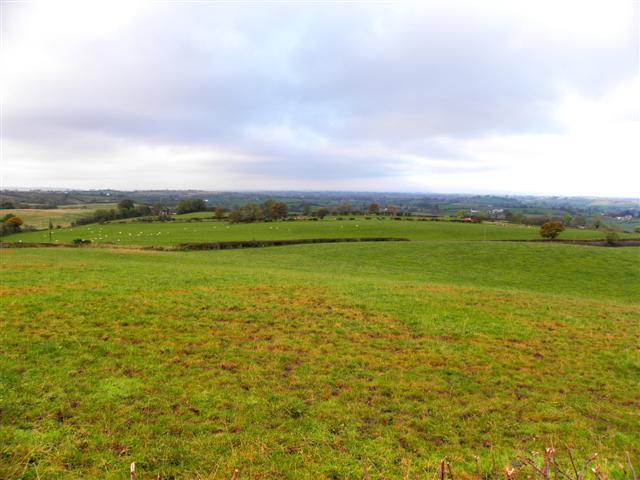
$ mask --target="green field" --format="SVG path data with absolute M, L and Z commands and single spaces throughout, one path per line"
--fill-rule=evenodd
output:
M 0 217 L 10 213 L 21 218 L 25 224 L 40 229 L 44 229 L 48 228 L 50 219 L 54 226 L 69 227 L 74 220 L 88 216 L 97 209 L 104 208 L 115 208 L 116 204 L 88 204 L 80 206 L 78 205 L 66 205 L 53 209 L 12 209 L 0 210 Z
M 57 230 L 53 234 L 53 241 L 69 243 L 76 238 L 88 239 L 95 243 L 111 243 L 125 245 L 171 245 L 176 243 L 245 240 L 271 240 L 305 238 L 354 237 L 406 237 L 412 240 L 487 240 L 540 239 L 537 227 L 507 224 L 466 224 L 460 223 L 378 219 L 339 220 L 328 218 L 321 221 L 295 221 L 240 224 L 230 224 L 224 221 L 183 222 L 125 223 L 96 224 Z M 591 230 L 568 229 L 560 235 L 561 239 L 585 239 L 604 238 L 605 232 Z M 48 232 L 31 232 L 7 236 L 5 241 L 48 242 Z
M 638 459 L 640 412 L 640 250 L 636 248 L 600 248 L 557 244 L 499 243 L 437 240 L 450 235 L 460 239 L 483 238 L 485 227 L 489 235 L 531 234 L 527 228 L 414 222 L 375 222 L 391 232 L 434 240 L 399 243 L 326 244 L 211 252 L 163 252 L 102 248 L 56 249 L 2 249 L 0 370 L 0 478 L 126 478 L 130 461 L 137 461 L 139 478 L 229 478 L 233 468 L 240 468 L 240 478 L 362 478 L 363 465 L 370 465 L 372 478 L 434 477 L 438 460 L 446 455 L 459 470 L 475 471 L 473 456 L 479 454 L 482 473 L 496 475 L 519 452 L 569 444 L 579 456 L 598 451 L 617 472 L 625 450 Z M 289 223 L 231 226 L 216 225 L 230 239 L 251 233 L 274 234 L 272 227 L 297 228 Z M 173 242 L 214 227 L 210 224 L 187 225 L 197 231 L 182 233 L 183 224 L 166 224 Z M 298 234 L 336 234 L 322 222 L 300 224 Z M 159 228 L 155 225 L 120 225 L 116 228 Z M 355 229 L 354 222 L 332 223 Z

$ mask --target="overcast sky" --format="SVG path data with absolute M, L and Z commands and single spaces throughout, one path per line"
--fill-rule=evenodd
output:
M 2 4 L 2 185 L 8 187 L 247 190 L 292 189 L 640 196 L 640 155 L 637 0 L 585 0 L 369 2 L 211 2 L 57 1 Z

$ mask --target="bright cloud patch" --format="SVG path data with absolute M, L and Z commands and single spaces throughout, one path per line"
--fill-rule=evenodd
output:
M 26 4 L 3 4 L 2 90 L 3 94 L 3 144 L 2 181 L 5 186 L 243 189 L 314 189 L 542 193 L 637 196 L 639 171 L 637 61 L 637 2 L 621 0 L 617 2 L 462 2 L 429 2 L 428 6 L 404 3 L 395 5 L 282 4 L 191 4 L 131 2 L 41 2 Z

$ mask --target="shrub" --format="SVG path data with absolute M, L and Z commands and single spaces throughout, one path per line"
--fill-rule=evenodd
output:
M 19 232 L 20 228 L 23 224 L 22 219 L 12 214 L 7 214 L 2 218 L 1 223 L 0 232 L 2 235 L 6 235 Z
M 329 214 L 329 210 L 326 208 L 319 208 L 315 213 L 315 214 L 317 218 L 322 219 Z
M 606 236 L 605 238 L 607 245 L 611 246 L 615 246 L 619 244 L 619 235 L 615 232 L 609 232 Z
M 84 245 L 91 244 L 91 240 L 87 239 L 76 238 L 72 240 L 72 243 L 79 246 Z
M 220 220 L 224 218 L 226 210 L 222 207 L 219 207 L 215 209 L 215 218 Z
M 550 239 L 552 240 L 556 238 L 561 232 L 565 230 L 564 225 L 560 222 L 554 221 L 550 221 L 552 222 L 547 222 L 542 225 L 539 231 L 540 235 L 544 238 Z

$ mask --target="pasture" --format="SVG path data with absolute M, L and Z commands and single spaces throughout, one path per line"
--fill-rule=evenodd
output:
M 0 210 L 0 217 L 10 213 L 21 218 L 25 225 L 33 226 L 38 229 L 47 229 L 50 221 L 56 226 L 59 225 L 63 227 L 68 227 L 74 221 L 80 218 L 88 216 L 97 209 L 104 209 L 115 208 L 116 204 L 112 203 L 109 204 L 64 205 L 54 209 L 39 209 L 35 208 L 25 209 L 6 209 Z
M 358 237 L 406 237 L 412 240 L 511 240 L 540 239 L 537 227 L 499 223 L 468 224 L 452 222 L 435 222 L 429 221 L 380 219 L 359 217 L 354 220 L 339 220 L 332 218 L 316 221 L 284 221 L 243 224 L 230 224 L 225 221 L 131 223 L 127 222 L 116 222 L 105 224 L 94 224 L 55 230 L 52 237 L 54 242 L 69 243 L 76 238 L 88 239 L 95 243 L 109 243 L 121 245 L 171 245 L 179 243 L 248 240 L 271 240 L 307 238 Z M 560 235 L 560 239 L 595 239 L 604 237 L 605 232 L 594 230 L 568 229 Z M 6 237 L 5 241 L 48 242 L 48 231 L 15 234 Z
M 0 377 L 0 478 L 126 478 L 129 462 L 138 462 L 138 478 L 229 478 L 233 468 L 240 468 L 240 478 L 362 478 L 363 465 L 370 465 L 372 478 L 434 477 L 438 460 L 446 456 L 468 472 L 476 471 L 473 456 L 479 454 L 482 473 L 495 475 L 521 451 L 539 450 L 548 445 L 571 445 L 578 456 L 598 451 L 618 473 L 624 450 L 639 456 L 640 388 L 640 257 L 636 248 L 600 248 L 540 243 L 495 243 L 441 240 L 449 234 L 459 239 L 482 239 L 485 226 L 387 221 L 387 227 L 405 226 L 404 235 L 432 240 L 382 244 L 330 244 L 213 252 L 163 252 L 102 248 L 2 250 Z M 233 239 L 251 232 L 272 236 L 274 226 L 297 228 L 290 223 L 216 227 Z M 102 228 L 165 228 L 163 241 L 195 240 L 180 230 L 186 225 L 111 225 Z M 529 235 L 529 229 L 486 225 L 489 235 Z M 325 222 L 307 222 L 296 233 L 318 236 Z M 188 228 L 213 228 L 212 224 L 187 224 Z

